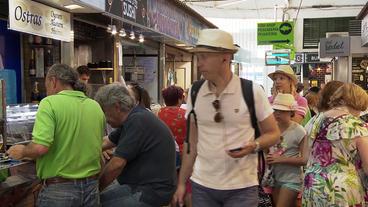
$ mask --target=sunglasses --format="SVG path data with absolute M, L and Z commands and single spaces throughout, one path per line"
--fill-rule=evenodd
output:
M 214 100 L 212 103 L 212 105 L 216 111 L 216 113 L 214 117 L 214 121 L 217 123 L 221 122 L 224 118 L 220 111 L 221 107 L 220 101 L 218 100 Z

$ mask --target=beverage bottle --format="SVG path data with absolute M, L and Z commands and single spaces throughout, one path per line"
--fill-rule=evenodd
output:
M 31 93 L 31 102 L 34 103 L 39 103 L 41 99 L 41 97 L 38 87 L 39 82 L 38 84 L 37 80 L 34 84 L 34 86 Z
M 53 58 L 52 54 L 51 49 L 47 49 L 45 57 L 45 69 L 44 74 L 45 72 L 45 78 L 46 76 L 48 71 L 52 65 L 53 63 Z
M 35 54 L 34 49 L 31 49 L 31 58 L 29 62 L 29 76 L 34 77 L 36 74 L 35 57 Z

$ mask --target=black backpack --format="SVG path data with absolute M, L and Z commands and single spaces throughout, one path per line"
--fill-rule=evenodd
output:
M 250 114 L 252 127 L 254 128 L 255 132 L 255 139 L 257 139 L 261 134 L 257 123 L 258 123 L 256 115 L 256 111 L 254 101 L 253 84 L 251 80 L 240 78 L 243 97 L 247 105 Z M 195 120 L 195 124 L 197 125 L 197 120 L 196 115 L 194 109 L 196 98 L 201 87 L 205 81 L 204 78 L 193 83 L 191 89 L 191 93 L 190 93 L 192 105 L 192 109 L 188 115 L 187 122 L 187 130 L 185 142 L 187 143 L 187 152 L 189 155 L 190 149 L 189 137 L 190 131 L 190 116 L 193 115 Z M 259 151 L 258 153 L 259 167 L 258 165 L 259 180 L 260 184 L 264 175 L 265 169 L 265 160 L 263 151 Z M 263 189 L 259 190 L 263 191 Z
M 240 78 L 243 97 L 247 105 L 250 114 L 252 127 L 254 128 L 255 132 L 255 138 L 257 138 L 261 135 L 260 132 L 257 122 L 256 112 L 255 108 L 254 99 L 253 87 L 252 86 L 253 84 L 251 80 Z M 205 80 L 203 79 L 200 80 L 196 81 L 192 84 L 190 96 L 191 96 L 192 108 L 192 109 L 189 114 L 187 120 L 187 130 L 185 143 L 186 142 L 188 146 L 187 153 L 191 152 L 190 151 L 189 138 L 190 129 L 190 116 L 193 115 L 195 120 L 195 124 L 197 125 L 197 120 L 196 115 L 194 109 L 197 96 L 198 93 Z

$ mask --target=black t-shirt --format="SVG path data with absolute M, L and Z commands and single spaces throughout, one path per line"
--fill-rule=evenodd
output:
M 170 201 L 175 190 L 176 186 L 175 153 L 175 146 L 174 139 L 168 127 L 151 112 L 137 105 L 131 112 L 122 127 L 112 132 L 109 136 L 110 141 L 117 145 L 114 156 L 123 158 L 127 160 L 127 164 L 117 179 L 120 184 L 126 184 L 132 187 L 133 191 L 142 191 L 142 201 L 155 206 L 167 205 Z

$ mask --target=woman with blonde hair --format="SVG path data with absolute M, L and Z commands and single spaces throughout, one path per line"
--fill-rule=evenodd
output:
M 308 138 L 304 145 L 303 153 L 308 161 L 304 177 L 304 188 L 302 202 L 303 207 L 344 206 L 366 206 L 365 195 L 366 197 L 366 186 L 365 174 L 368 174 L 368 126 L 359 118 L 360 112 L 366 110 L 368 106 L 368 95 L 363 89 L 352 83 L 345 83 L 331 96 L 329 104 L 331 108 L 324 112 L 322 112 L 313 117 L 306 127 Z
M 306 115 L 309 109 L 308 108 L 307 100 L 296 92 L 296 85 L 298 82 L 297 78 L 292 68 L 288 65 L 282 65 L 278 67 L 278 68 L 275 72 L 271 73 L 268 75 L 273 81 L 273 88 L 272 95 L 273 96 L 269 97 L 269 100 L 272 105 L 274 99 L 278 93 L 285 93 L 293 95 L 297 103 L 297 108 L 295 114 L 295 116 L 291 119 L 297 123 L 301 123 Z

